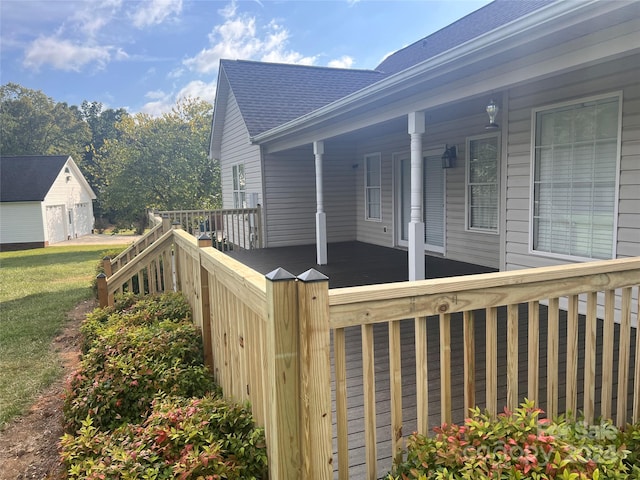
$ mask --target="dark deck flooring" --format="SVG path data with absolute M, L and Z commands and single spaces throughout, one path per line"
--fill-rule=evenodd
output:
M 320 266 L 316 264 L 316 245 L 308 245 L 225 252 L 230 256 L 261 273 L 266 274 L 280 267 L 297 276 L 311 268 L 315 269 L 328 277 L 330 288 L 365 285 L 406 281 L 408 277 L 408 256 L 407 251 L 359 242 L 343 242 L 328 244 L 328 264 Z M 432 256 L 425 256 L 426 278 L 440 278 L 461 275 L 491 272 L 496 270 L 485 267 Z
M 234 258 L 264 274 L 281 267 L 297 276 L 312 267 L 328 276 L 331 288 L 403 281 L 407 280 L 407 252 L 358 242 L 336 243 L 328 246 L 328 265 L 320 266 L 315 264 L 315 245 L 228 252 Z M 366 478 L 364 439 L 364 417 L 361 331 L 359 327 L 346 328 L 349 461 L 349 479 Z M 392 468 L 388 329 L 387 324 L 374 325 L 376 386 L 377 474 L 380 479 Z M 416 429 L 415 352 L 413 320 L 406 320 L 401 323 L 403 406 L 403 434 L 405 438 Z M 462 423 L 465 417 L 463 393 L 463 341 L 461 315 L 455 314 L 451 321 L 451 354 L 453 422 Z M 429 424 L 432 429 L 441 423 L 440 400 L 440 378 L 439 325 L 437 316 L 429 319 L 428 333 L 429 397 Z M 485 409 L 485 320 L 483 311 L 478 311 L 475 316 L 476 360 L 476 404 Z M 425 255 L 427 278 L 436 278 L 494 271 L 483 267 Z M 498 405 L 506 405 L 506 308 L 500 308 L 498 318 Z M 538 404 L 542 409 L 546 409 L 547 345 L 547 309 L 540 305 L 540 366 Z M 527 395 L 527 319 L 526 304 L 520 307 L 519 344 L 519 396 L 522 401 Z M 566 371 L 566 315 L 561 311 L 558 375 L 559 387 L 558 411 L 564 411 Z M 578 384 L 578 407 L 582 410 L 584 367 L 584 322 L 581 318 L 579 333 Z M 602 352 L 602 322 L 598 323 L 597 372 L 601 372 Z M 614 374 L 614 396 L 617 388 L 617 350 L 619 330 L 616 324 Z M 632 379 L 635 355 L 633 351 L 630 363 L 630 380 L 629 409 L 632 404 Z M 600 374 L 596 386 L 596 416 L 599 416 Z M 332 395 L 335 410 L 335 381 L 332 381 Z M 334 454 L 337 450 L 335 423 L 334 425 Z M 631 346 L 635 341 L 635 329 L 632 330 Z M 616 402 L 614 398 L 612 412 L 615 416 Z M 337 470 L 337 457 L 333 463 Z

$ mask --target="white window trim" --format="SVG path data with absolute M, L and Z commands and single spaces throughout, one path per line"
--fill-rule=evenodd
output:
M 539 112 L 574 105 L 578 103 L 584 103 L 609 98 L 618 97 L 619 106 L 618 113 L 618 124 L 616 158 L 616 164 L 613 221 L 612 244 L 611 258 L 615 260 L 617 249 L 617 239 L 619 212 L 620 170 L 621 166 L 622 130 L 623 92 L 620 90 L 609 93 L 579 98 L 568 101 L 533 108 L 531 112 L 530 182 L 529 203 L 529 236 L 528 253 L 540 257 L 575 262 L 595 261 L 595 258 L 553 253 L 534 249 L 534 198 L 536 127 L 536 116 Z
M 241 209 L 245 208 L 246 200 L 247 202 L 246 191 L 246 176 L 245 167 L 244 163 L 240 162 L 231 165 L 232 179 L 232 209 Z M 245 189 L 240 189 L 236 190 L 235 185 L 235 172 L 237 167 L 242 167 L 243 174 L 245 182 Z M 243 205 L 236 206 L 236 193 L 242 193 L 244 201 L 242 201 Z
M 365 221 L 381 223 L 383 218 L 382 211 L 383 207 L 382 196 L 382 156 L 380 152 L 377 152 L 364 155 L 364 209 Z M 378 188 L 380 195 L 380 213 L 379 217 L 369 217 L 368 198 L 368 190 L 371 189 Z M 369 187 L 367 184 L 368 175 L 367 160 L 371 158 L 376 158 L 379 164 L 379 173 L 378 171 L 379 179 L 378 178 L 379 184 L 377 187 Z
M 494 132 L 485 134 L 467 137 L 465 145 L 465 232 L 479 233 L 491 235 L 500 235 L 500 229 L 502 213 L 500 210 L 501 175 L 502 153 L 502 145 L 500 132 Z M 471 151 L 470 146 L 471 141 L 484 139 L 487 138 L 497 138 L 497 170 L 496 185 L 498 194 L 496 207 L 497 211 L 496 228 L 492 229 L 473 227 L 468 226 L 470 222 L 469 201 L 470 201 L 469 194 L 470 156 Z

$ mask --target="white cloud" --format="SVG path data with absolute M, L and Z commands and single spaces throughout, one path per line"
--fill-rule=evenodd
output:
M 328 62 L 328 66 L 330 67 L 337 68 L 351 68 L 353 64 L 354 60 L 352 57 L 345 55 L 341 57 L 342 58 L 332 60 Z
M 190 69 L 200 73 L 206 74 L 217 71 L 220 58 L 251 60 L 250 59 L 273 62 L 292 63 L 309 65 L 316 64 L 317 56 L 306 56 L 298 52 L 287 49 L 290 34 L 287 29 L 273 21 L 262 27 L 258 26 L 256 18 L 238 12 L 234 1 L 218 12 L 224 17 L 224 22 L 216 26 L 209 35 L 210 46 L 204 49 L 194 57 L 186 59 L 183 63 Z
M 148 0 L 140 3 L 140 8 L 132 14 L 131 18 L 134 26 L 138 28 L 144 28 L 153 25 L 160 24 L 173 14 L 179 14 L 182 10 L 182 0 Z
M 103 0 L 101 1 L 95 1 L 78 4 L 77 8 L 70 17 L 72 27 L 77 29 L 86 35 L 93 38 L 105 27 L 111 22 L 121 9 L 123 0 Z
M 111 51 L 114 48 L 110 46 L 92 46 L 75 44 L 68 40 L 52 37 L 39 37 L 26 49 L 25 56 L 23 63 L 25 67 L 37 69 L 44 65 L 50 65 L 56 69 L 68 71 L 79 71 L 85 66 L 91 64 L 96 64 L 99 69 L 104 67 L 111 58 Z M 117 56 L 121 57 L 125 53 L 118 49 Z
M 154 116 L 160 116 L 171 111 L 174 106 L 181 100 L 187 98 L 198 98 L 206 101 L 212 104 L 214 103 L 216 88 L 216 82 L 207 83 L 199 80 L 195 80 L 190 82 L 176 93 L 166 93 L 159 90 L 147 92 L 146 97 L 152 100 L 144 105 L 139 112 Z

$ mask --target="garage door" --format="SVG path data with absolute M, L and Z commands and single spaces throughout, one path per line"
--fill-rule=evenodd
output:
M 47 222 L 48 242 L 50 244 L 66 240 L 65 227 L 67 219 L 65 213 L 65 205 L 56 205 L 54 206 L 46 206 L 46 213 Z

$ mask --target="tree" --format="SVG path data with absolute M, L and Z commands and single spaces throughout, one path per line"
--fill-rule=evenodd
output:
M 220 185 L 219 170 L 208 157 L 208 144 L 212 106 L 206 102 L 194 99 L 187 99 L 178 103 L 171 112 L 157 118 L 142 114 L 122 116 L 116 127 L 119 132 L 118 138 L 107 138 L 97 154 L 97 163 L 104 180 L 100 193 L 106 208 L 115 213 L 115 219 L 119 225 L 135 225 L 139 233 L 143 230 L 146 220 L 146 210 L 150 208 L 164 210 L 214 208 L 220 205 Z
M 57 103 L 40 91 L 31 90 L 14 83 L 9 83 L 0 87 L 0 154 L 5 155 L 71 155 L 78 163 L 82 162 L 85 149 L 91 138 L 91 132 L 88 124 L 84 122 L 80 110 L 75 106 L 70 106 L 65 103 Z
M 98 161 L 98 153 L 103 147 L 106 140 L 112 140 L 120 138 L 121 134 L 116 125 L 129 115 L 124 108 L 115 109 L 103 109 L 103 104 L 99 102 L 91 102 L 84 100 L 80 107 L 81 116 L 88 125 L 91 131 L 91 140 L 85 147 L 84 156 L 82 162 L 83 171 L 87 180 L 96 193 L 102 191 L 105 183 L 104 173 Z M 102 197 L 98 196 L 94 209 L 98 229 L 104 227 L 105 217 L 111 216 L 109 211 L 105 208 Z

